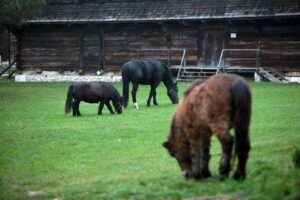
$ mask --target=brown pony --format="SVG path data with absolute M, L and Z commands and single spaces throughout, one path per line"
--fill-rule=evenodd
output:
M 224 74 L 213 76 L 206 81 L 200 80 L 193 83 L 186 91 L 183 99 L 180 103 L 172 119 L 168 140 L 162 144 L 168 150 L 171 156 L 176 158 L 182 171 L 186 177 L 191 177 L 197 179 L 205 178 L 211 176 L 209 169 L 210 152 L 209 154 L 212 133 L 216 136 L 221 143 L 222 151 L 222 155 L 219 167 L 220 179 L 222 180 L 228 176 L 231 169 L 232 148 L 235 143 L 235 154 L 237 154 L 238 162 L 237 168 L 233 176 L 237 180 L 243 180 L 246 176 L 246 163 L 248 158 L 248 154 L 250 150 L 250 143 L 248 134 L 251 114 L 251 94 L 247 82 L 241 77 L 237 75 Z M 235 139 L 228 133 L 231 128 L 235 128 Z

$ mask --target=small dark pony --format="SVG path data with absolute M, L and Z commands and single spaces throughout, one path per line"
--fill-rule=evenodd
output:
M 168 140 L 162 144 L 168 151 L 172 157 L 175 157 L 179 165 L 185 176 L 197 179 L 207 178 L 212 175 L 209 170 L 211 136 L 213 134 L 217 137 L 221 144 L 222 150 L 222 155 L 219 167 L 220 179 L 222 180 L 228 176 L 231 169 L 232 152 L 233 144 L 235 151 L 234 158 L 237 154 L 238 162 L 237 168 L 233 176 L 237 180 L 243 180 L 246 176 L 246 164 L 250 150 L 249 129 L 251 114 L 251 94 L 247 82 L 241 77 L 237 75 L 224 74 L 213 76 L 206 81 L 200 80 L 196 81 L 185 91 L 184 98 L 180 103 L 172 119 Z M 231 128 L 235 128 L 235 139 L 228 133 Z
M 146 85 L 150 85 L 151 87 L 150 93 L 147 102 L 147 106 L 150 106 L 151 99 L 153 96 L 153 104 L 158 106 L 156 99 L 156 89 L 162 80 L 167 89 L 167 93 L 173 104 L 174 103 L 178 103 L 178 92 L 177 83 L 174 83 L 172 75 L 169 68 L 161 62 L 157 60 L 133 60 L 126 63 L 122 66 L 123 95 L 124 97 L 124 106 L 127 107 L 129 98 L 129 84 L 131 81 L 133 85 L 132 92 L 132 97 L 134 106 L 138 109 L 138 105 L 136 99 L 136 95 L 138 88 L 138 84 Z
M 105 104 L 109 110 L 111 114 L 115 114 L 110 104 L 111 100 L 117 113 L 120 114 L 122 113 L 123 105 L 123 99 L 120 95 L 117 89 L 112 85 L 108 83 L 104 82 L 99 82 L 91 83 L 85 82 L 81 82 L 70 85 L 67 93 L 67 97 L 65 105 L 65 113 L 69 113 L 73 108 L 73 116 L 80 116 L 81 114 L 79 110 L 79 105 L 81 101 L 89 103 L 96 103 L 100 102 L 99 106 L 98 115 L 102 115 L 102 110 Z M 74 103 L 73 101 L 74 98 Z

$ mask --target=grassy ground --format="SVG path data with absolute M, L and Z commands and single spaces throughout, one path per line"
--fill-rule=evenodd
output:
M 196 182 L 192 180 L 186 180 L 182 177 L 176 161 L 170 157 L 160 144 L 166 139 L 170 120 L 176 106 L 171 104 L 166 94 L 166 89 L 161 85 L 158 89 L 158 100 L 159 106 L 153 106 L 149 108 L 145 106 L 149 88 L 145 86 L 140 87 L 138 93 L 139 111 L 130 107 L 120 115 L 111 115 L 105 107 L 103 116 L 97 116 L 97 104 L 81 104 L 82 117 L 76 118 L 64 114 L 64 105 L 68 84 L 22 84 L 0 79 L 0 199 L 163 199 L 180 199 L 196 197 L 227 199 L 267 199 L 300 198 L 300 170 L 294 167 L 292 161 L 292 153 L 295 148 L 300 148 L 300 85 L 291 84 L 251 83 L 251 87 L 253 94 L 253 114 L 251 128 L 252 149 L 248 166 L 248 178 L 242 182 L 236 182 L 231 178 L 222 182 L 218 181 L 217 173 L 218 161 L 220 157 L 220 145 L 214 138 L 212 146 L 212 158 L 210 167 L 214 176 L 204 181 Z M 186 85 L 180 84 L 179 88 L 181 97 Z M 121 91 L 121 84 L 115 84 L 117 88 Z

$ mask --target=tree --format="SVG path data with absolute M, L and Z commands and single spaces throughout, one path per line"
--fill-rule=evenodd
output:
M 44 0 L 1 0 L 0 3 L 0 27 L 3 26 L 18 26 L 22 25 L 25 21 L 32 18 L 36 16 L 41 9 L 46 3 L 46 1 Z

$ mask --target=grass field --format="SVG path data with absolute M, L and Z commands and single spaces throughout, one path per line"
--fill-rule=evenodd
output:
M 175 160 L 169 156 L 161 144 L 167 137 L 170 119 L 176 108 L 169 100 L 163 85 L 158 88 L 158 106 L 146 107 L 146 100 L 150 89 L 144 85 L 140 87 L 138 93 L 139 110 L 135 110 L 131 106 L 120 115 L 111 115 L 105 107 L 103 116 L 96 116 L 98 105 L 94 104 L 81 104 L 82 117 L 76 118 L 64 114 L 64 106 L 68 84 L 64 83 L 45 84 L 41 83 L 30 83 L 22 84 L 7 80 L 0 80 L 0 199 L 54 199 L 58 200 L 69 199 L 183 199 L 187 198 L 218 199 L 300 199 L 300 169 L 295 168 L 292 161 L 292 154 L 295 148 L 300 148 L 300 85 L 292 84 L 250 83 L 253 95 L 253 113 L 251 127 L 252 148 L 248 165 L 248 178 L 242 182 L 237 182 L 230 178 L 222 182 L 218 180 L 217 168 L 220 157 L 220 145 L 215 138 L 212 144 L 212 159 L 210 165 L 213 177 L 199 182 L 184 179 Z M 181 98 L 183 92 L 187 85 L 182 83 L 178 86 Z M 114 85 L 121 91 L 121 84 Z

